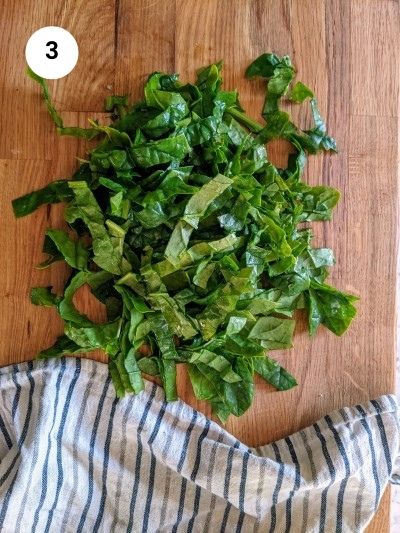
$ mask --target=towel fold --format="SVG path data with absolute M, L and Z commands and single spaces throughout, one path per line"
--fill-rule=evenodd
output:
M 253 449 L 247 447 L 222 428 L 183 402 L 166 403 L 162 388 L 147 381 L 143 393 L 117 400 L 105 365 L 84 359 L 63 359 L 25 363 L 0 369 L 0 531 L 5 532 L 170 532 L 258 531 L 293 532 L 355 532 L 363 530 L 374 514 L 387 483 L 398 478 L 394 465 L 399 453 L 398 411 L 395 397 L 387 395 L 362 405 L 335 411 L 309 427 L 277 442 Z

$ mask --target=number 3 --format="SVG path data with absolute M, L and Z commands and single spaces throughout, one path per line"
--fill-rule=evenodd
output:
M 50 47 L 50 50 L 51 54 L 47 53 L 46 52 L 46 57 L 50 59 L 54 59 L 58 57 L 57 47 L 58 47 L 57 43 L 54 41 L 50 41 L 45 45 Z

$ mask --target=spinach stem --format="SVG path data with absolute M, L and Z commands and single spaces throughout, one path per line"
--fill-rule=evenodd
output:
M 235 108 L 230 108 L 226 111 L 236 119 L 242 124 L 246 125 L 251 131 L 255 133 L 259 133 L 263 128 L 263 126 L 257 122 L 253 120 L 244 113 Z

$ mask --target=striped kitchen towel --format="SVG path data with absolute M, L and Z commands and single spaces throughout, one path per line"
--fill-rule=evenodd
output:
M 182 402 L 166 403 L 163 389 L 149 382 L 141 394 L 117 400 L 105 365 L 84 359 L 65 359 L 22 364 L 0 369 L 0 531 L 5 532 L 182 532 L 251 532 L 256 531 L 295 532 L 354 532 L 363 530 L 377 508 L 382 494 L 394 471 L 394 463 L 399 451 L 399 433 L 395 397 L 384 396 L 365 404 L 333 412 L 306 429 L 277 442 L 255 449 L 248 448 L 219 426 Z

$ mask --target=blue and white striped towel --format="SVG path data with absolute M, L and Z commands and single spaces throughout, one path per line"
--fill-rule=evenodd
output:
M 46 362 L 28 363 L 0 369 L 0 531 L 5 532 L 171 532 L 190 531 L 202 532 L 227 531 L 354 532 L 362 530 L 370 520 L 394 471 L 394 463 L 399 451 L 399 434 L 396 402 L 393 396 L 383 396 L 364 405 L 335 411 L 308 428 L 278 442 L 255 449 L 249 449 L 220 427 L 182 402 L 165 403 L 163 389 L 149 382 L 141 394 L 117 401 L 105 365 L 84 359 L 63 359 Z

